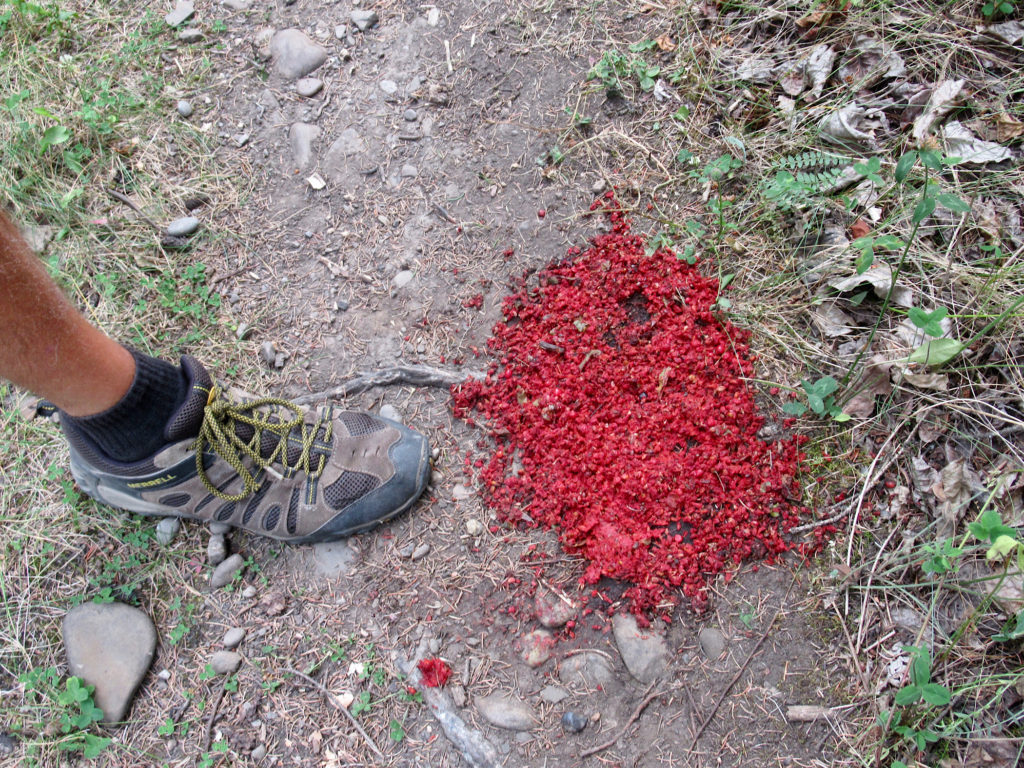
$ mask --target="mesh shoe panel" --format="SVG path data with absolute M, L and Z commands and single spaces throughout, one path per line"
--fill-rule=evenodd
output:
M 380 485 L 380 481 L 373 475 L 347 470 L 332 484 L 324 488 L 324 500 L 332 509 L 339 510 L 375 489 Z
M 275 505 L 267 511 L 262 524 L 264 529 L 271 532 L 278 524 L 280 517 L 281 508 L 279 505 Z
M 192 498 L 190 494 L 184 493 L 179 493 L 177 494 L 172 494 L 161 497 L 158 501 L 158 503 L 170 507 L 181 507 L 187 504 Z
M 245 510 L 242 520 L 243 524 L 248 524 L 254 514 L 262 501 L 264 497 L 270 488 L 270 482 L 264 482 L 247 504 Z
M 353 437 L 358 437 L 374 433 L 386 428 L 385 424 L 373 418 L 367 414 L 356 412 L 344 412 L 339 415 L 339 419 Z
M 290 499 L 289 504 L 286 522 L 286 526 L 289 533 L 294 535 L 297 529 L 299 500 L 302 492 L 300 488 L 295 488 L 292 492 Z

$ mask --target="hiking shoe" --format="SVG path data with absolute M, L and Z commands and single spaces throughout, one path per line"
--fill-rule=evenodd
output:
M 190 384 L 187 398 L 165 427 L 166 446 L 147 459 L 130 464 L 110 460 L 67 419 L 61 425 L 69 442 L 72 474 L 83 491 L 104 504 L 141 514 L 173 516 L 229 524 L 263 536 L 294 543 L 331 541 L 370 529 L 408 509 L 424 490 L 430 474 L 428 441 L 402 425 L 377 416 L 327 406 L 306 412 L 283 400 L 222 393 L 198 360 L 186 355 L 180 362 Z

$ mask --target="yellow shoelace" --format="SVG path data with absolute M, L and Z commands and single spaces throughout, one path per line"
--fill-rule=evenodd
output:
M 193 445 L 198 475 L 209 492 L 227 501 L 241 501 L 256 492 L 261 485 L 256 478 L 261 469 L 281 479 L 282 475 L 272 466 L 275 461 L 286 471 L 300 470 L 315 478 L 322 473 L 326 464 L 326 457 L 320 453 L 316 467 L 311 465 L 312 451 L 319 429 L 324 428 L 323 442 L 330 442 L 332 427 L 330 420 L 322 419 L 311 425 L 305 424 L 300 409 L 286 400 L 268 397 L 255 399 L 244 403 L 235 403 L 217 395 L 218 391 L 214 389 L 206 406 L 200 431 Z M 230 465 L 242 479 L 243 487 L 237 494 L 227 494 L 217 488 L 208 477 L 203 459 L 207 447 Z M 300 454 L 294 464 L 288 465 L 288 448 L 290 433 L 299 427 Z M 296 415 L 295 419 L 273 422 L 268 420 L 269 414 L 258 409 L 278 406 Z M 261 454 L 262 435 L 268 431 L 278 439 L 274 451 L 265 459 Z M 247 424 L 255 431 L 248 443 L 237 436 L 235 424 Z M 243 457 L 249 458 L 253 468 L 247 467 Z

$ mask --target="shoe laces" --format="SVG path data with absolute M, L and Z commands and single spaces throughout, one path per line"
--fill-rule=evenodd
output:
M 326 465 L 326 456 L 321 452 L 314 452 L 314 446 L 323 428 L 322 442 L 330 442 L 333 423 L 322 415 L 312 425 L 305 422 L 302 411 L 294 404 L 284 399 L 267 397 L 238 402 L 219 396 L 218 388 L 213 388 L 204 410 L 203 421 L 193 445 L 198 476 L 211 494 L 228 501 L 241 501 L 257 491 L 261 485 L 260 471 L 281 479 L 285 476 L 272 465 L 279 463 L 286 474 L 301 471 L 312 478 L 319 478 Z M 228 494 L 217 488 L 208 477 L 203 457 L 209 449 L 231 466 L 244 483 L 242 488 L 237 494 Z M 268 433 L 276 439 L 276 444 L 268 457 L 262 454 L 263 436 Z M 247 441 L 239 437 L 236 427 L 246 425 L 253 430 L 253 436 Z M 288 462 L 289 444 L 300 449 L 293 464 Z M 280 419 L 281 409 L 296 415 L 291 420 Z

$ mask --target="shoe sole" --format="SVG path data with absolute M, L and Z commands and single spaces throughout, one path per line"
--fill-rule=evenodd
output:
M 102 476 L 83 464 L 73 449 L 70 456 L 70 466 L 73 477 L 83 492 L 94 499 L 111 507 L 148 517 L 173 517 L 207 523 L 212 521 L 145 500 L 104 484 Z M 295 545 L 332 542 L 370 531 L 406 512 L 420 498 L 430 479 L 429 443 L 421 438 L 416 484 L 413 493 L 402 505 L 371 521 L 339 530 L 315 532 L 307 536 L 282 538 L 270 536 L 262 532 L 243 529 L 252 534 Z

